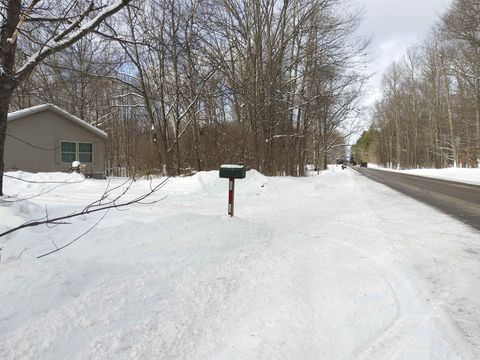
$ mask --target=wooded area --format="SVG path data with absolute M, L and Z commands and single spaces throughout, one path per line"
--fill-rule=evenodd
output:
M 392 64 L 383 79 L 383 98 L 375 105 L 372 127 L 367 135 L 374 138 L 373 147 L 361 156 L 384 166 L 402 168 L 433 167 L 480 167 L 480 3 L 476 0 L 456 0 L 434 28 L 431 38 L 422 45 L 409 49 L 402 61 Z
M 361 15 L 345 0 L 150 0 L 130 2 L 123 10 L 89 31 L 60 51 L 49 54 L 36 68 L 17 81 L 9 111 L 47 102 L 53 103 L 109 133 L 107 161 L 110 175 L 133 175 L 146 172 L 176 175 L 217 168 L 222 163 L 242 163 L 266 174 L 303 176 L 306 163 L 326 169 L 327 155 L 343 156 L 347 139 L 355 129 L 365 77 L 360 71 L 367 41 L 356 33 Z M 50 1 L 26 3 L 13 0 L 2 0 L 2 49 L 18 28 L 15 65 L 3 66 L 0 84 L 5 84 L 4 76 L 28 59 L 39 49 L 46 49 L 52 36 L 70 36 L 70 27 L 103 10 L 92 2 L 87 11 L 75 1 L 65 1 L 63 10 Z M 7 17 L 12 4 L 21 5 L 21 10 L 13 20 Z M 65 35 L 55 35 L 63 28 Z
M 24 96 L 23 90 L 27 91 L 30 78 L 34 77 L 33 71 L 47 59 L 72 46 L 96 29 L 103 21 L 116 13 L 128 4 L 131 0 L 116 0 L 109 4 L 96 4 L 92 2 L 87 6 L 83 6 L 76 1 L 61 2 L 33 0 L 28 3 L 18 0 L 0 0 L 0 44 L 1 48 L 0 55 L 0 196 L 3 196 L 3 184 L 5 139 L 7 135 L 7 119 L 13 97 Z

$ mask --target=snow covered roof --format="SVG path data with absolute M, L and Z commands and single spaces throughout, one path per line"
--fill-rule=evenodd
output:
M 109 136 L 105 132 L 77 117 L 71 114 L 55 105 L 48 103 L 39 105 L 17 111 L 8 114 L 8 121 L 11 121 L 17 119 L 46 110 L 50 110 L 56 113 L 64 118 L 69 120 L 83 128 L 103 138 L 107 138 Z

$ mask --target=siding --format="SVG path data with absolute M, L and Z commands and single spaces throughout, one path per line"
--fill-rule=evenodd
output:
M 87 164 L 86 173 L 98 178 L 104 176 L 105 170 L 105 143 L 104 139 L 50 110 L 46 110 L 7 122 L 7 133 L 4 160 L 6 170 L 21 170 L 31 172 L 61 172 L 69 170 L 70 164 L 61 163 L 60 146 L 60 141 L 83 142 L 93 143 L 93 164 Z

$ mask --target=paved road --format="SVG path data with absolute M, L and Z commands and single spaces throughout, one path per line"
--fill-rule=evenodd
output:
M 363 175 L 371 179 L 384 184 L 392 188 L 438 209 L 447 214 L 451 215 L 473 227 L 480 230 L 480 186 L 472 185 L 456 182 L 411 175 L 372 169 L 358 168 L 354 168 Z

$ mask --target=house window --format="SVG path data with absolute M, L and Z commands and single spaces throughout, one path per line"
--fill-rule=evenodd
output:
M 82 163 L 93 163 L 93 143 L 85 143 L 67 142 L 61 141 L 61 163 L 71 163 L 76 160 Z
M 61 159 L 62 163 L 71 163 L 76 160 L 76 143 L 72 142 L 61 142 Z
M 90 143 L 78 143 L 78 158 L 81 163 L 92 163 L 93 155 L 93 145 Z

